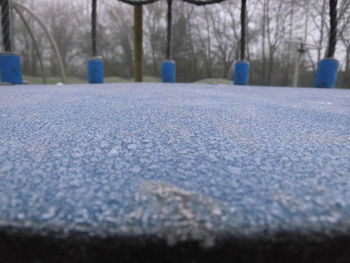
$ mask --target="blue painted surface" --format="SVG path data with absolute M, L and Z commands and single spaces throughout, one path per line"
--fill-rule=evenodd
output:
M 14 53 L 0 53 L 0 82 L 4 82 L 14 84 L 23 84 L 23 79 L 21 65 L 21 59 L 19 55 Z
M 88 82 L 91 84 L 99 84 L 104 83 L 104 64 L 102 59 L 100 58 L 93 58 L 88 61 Z
M 248 61 L 239 61 L 235 63 L 234 67 L 233 80 L 235 85 L 248 85 L 249 83 L 250 65 Z
M 348 231 L 350 224 L 350 90 L 243 87 L 228 85 L 106 84 L 100 85 L 30 86 L 0 87 L 0 226 L 17 225 L 54 228 L 58 227 L 110 233 L 159 233 L 174 241 L 184 238 L 203 239 L 207 241 L 221 231 L 245 234 L 257 232 L 266 235 L 276 230 L 297 231 Z
M 322 88 L 335 88 L 340 64 L 338 60 L 329 58 L 328 59 L 324 59 L 319 62 L 318 67 L 316 74 L 315 87 Z
M 162 65 L 162 81 L 166 83 L 172 83 L 176 82 L 176 62 L 174 61 L 164 61 Z

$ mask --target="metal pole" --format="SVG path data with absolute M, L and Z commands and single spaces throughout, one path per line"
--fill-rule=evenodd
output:
M 337 17 L 337 7 L 338 1 L 336 0 L 331 0 L 329 1 L 330 11 L 330 25 L 329 40 L 328 47 L 327 51 L 326 58 L 333 58 L 335 53 L 337 41 L 337 28 L 338 24 Z
M 172 58 L 172 2 L 173 4 L 172 0 L 167 0 L 168 4 L 167 15 L 167 43 L 166 58 L 167 60 L 171 60 Z
M 30 14 L 39 24 L 44 31 L 55 53 L 56 57 L 57 58 L 61 74 L 61 79 L 62 83 L 65 83 L 66 81 L 66 75 L 64 66 L 63 62 L 62 57 L 58 48 L 57 44 L 50 33 L 47 28 L 43 22 L 35 13 L 25 6 L 21 4 L 17 3 L 13 3 L 13 7 L 16 9 L 18 8 L 22 9 Z
M 297 47 L 297 53 L 298 53 L 295 59 L 295 63 L 294 67 L 292 85 L 294 87 L 298 87 L 299 81 L 300 64 L 304 56 L 304 55 L 307 51 L 307 44 L 308 32 L 309 14 L 310 16 L 309 11 L 310 2 L 308 1 L 307 0 L 305 7 L 306 14 L 304 32 L 304 36 L 302 41 L 303 42 L 298 45 L 300 45 L 298 49 Z M 294 3 L 293 1 L 293 5 L 294 7 Z
M 10 1 L 12 0 L 0 0 L 1 10 L 1 19 L 2 33 L 4 48 L 6 52 L 13 52 L 12 48 L 11 29 L 11 9 L 10 7 L 11 3 Z
M 92 0 L 92 4 L 91 21 L 91 28 L 92 46 L 92 53 L 93 57 L 96 57 L 97 55 L 97 42 L 96 44 L 97 36 L 97 0 Z
M 299 71 L 300 63 L 302 59 L 304 54 L 306 51 L 304 47 L 304 43 L 301 43 L 297 51 L 298 53 L 295 59 L 295 63 L 293 75 L 293 79 L 292 86 L 294 87 L 298 87 L 299 79 Z
M 39 47 L 37 42 L 31 29 L 20 10 L 14 7 L 14 9 L 17 13 L 22 21 L 29 34 L 30 38 L 32 39 L 34 48 L 38 58 L 41 71 L 43 84 L 46 84 L 47 82 L 46 76 L 44 68 L 43 60 L 41 54 L 39 50 Z
M 142 82 L 143 80 L 143 52 L 142 48 L 143 38 L 143 9 L 141 5 L 136 5 L 134 8 L 134 28 L 135 56 L 135 69 L 134 78 L 135 82 Z
M 235 85 L 248 85 L 249 83 L 250 63 L 247 61 L 245 61 L 246 53 L 246 27 L 247 7 L 246 0 L 241 0 L 241 12 L 240 16 L 241 20 L 241 29 L 240 50 L 240 61 L 239 61 L 234 64 L 234 68 L 233 81 Z
M 318 69 L 316 73 L 315 87 L 324 88 L 335 88 L 336 86 L 338 71 L 339 73 L 340 64 L 338 60 L 334 59 L 334 55 L 336 50 L 337 38 L 337 29 L 338 23 L 337 18 L 338 20 L 337 13 L 337 6 L 338 0 L 329 0 L 330 12 L 330 24 L 329 41 L 326 56 L 326 58 L 320 61 L 318 65 Z
M 241 7 L 241 46 L 240 44 L 241 52 L 241 60 L 242 62 L 245 58 L 245 54 L 246 36 L 246 0 L 242 0 Z
M 303 38 L 304 43 L 307 43 L 308 34 L 309 18 L 310 14 L 309 9 L 310 5 L 310 1 L 306 1 L 306 18 L 304 32 L 304 40 Z

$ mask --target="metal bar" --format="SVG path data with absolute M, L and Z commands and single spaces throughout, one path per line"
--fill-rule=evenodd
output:
M 166 58 L 167 60 L 171 60 L 172 58 L 172 5 L 173 1 L 171 0 L 167 0 L 168 4 L 167 15 L 167 43 Z
M 306 51 L 304 43 L 300 43 L 300 45 L 297 51 L 298 53 L 296 57 L 295 55 L 295 62 L 293 74 L 292 86 L 294 87 L 298 87 L 299 81 L 299 70 L 301 61 Z
M 134 78 L 135 82 L 142 82 L 143 80 L 143 50 L 142 46 L 143 40 L 143 10 L 142 6 L 139 5 L 134 7 L 134 34 L 135 40 L 134 38 L 135 46 L 135 69 Z
M 241 3 L 241 31 L 240 52 L 240 59 L 243 60 L 245 59 L 246 40 L 246 15 L 247 9 L 246 4 L 246 0 L 242 0 Z
M 92 47 L 92 53 L 93 57 L 96 57 L 97 55 L 97 0 L 92 0 L 92 4 L 91 19 L 91 29 Z
M 337 28 L 338 24 L 337 11 L 337 5 L 338 1 L 336 0 L 331 0 L 329 1 L 330 11 L 330 25 L 329 40 L 327 52 L 326 57 L 329 58 L 333 58 L 335 53 L 337 41 Z
M 193 4 L 197 5 L 201 6 L 199 5 L 204 5 L 218 3 L 225 1 L 226 0 L 183 0 L 183 1 Z
M 1 19 L 2 33 L 4 48 L 6 52 L 11 52 L 13 51 L 12 47 L 11 30 L 11 11 L 10 4 L 11 6 L 10 0 L 0 0 L 1 10 Z
M 155 2 L 159 0 L 118 0 L 127 4 L 134 5 L 141 5 L 150 4 Z
M 43 60 L 41 54 L 39 50 L 39 46 L 29 25 L 25 19 L 22 13 L 19 9 L 14 6 L 14 10 L 16 11 L 23 23 L 25 27 L 29 34 L 29 35 L 33 42 L 34 48 L 38 58 L 41 71 L 43 84 L 46 84 L 47 82 L 46 76 L 44 68 Z
M 66 75 L 62 57 L 56 42 L 48 30 L 44 23 L 35 13 L 25 6 L 19 3 L 13 3 L 13 7 L 16 8 L 20 8 L 29 13 L 39 24 L 44 31 L 55 53 L 56 57 L 57 58 L 61 74 L 61 79 L 62 83 L 66 83 Z

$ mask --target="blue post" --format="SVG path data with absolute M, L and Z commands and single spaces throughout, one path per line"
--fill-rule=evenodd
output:
M 336 84 L 339 67 L 340 65 L 338 60 L 331 58 L 327 58 L 322 60 L 321 60 L 318 65 L 317 73 L 316 74 L 315 87 L 322 88 L 334 88 Z
M 249 79 L 250 65 L 248 61 L 239 61 L 235 63 L 234 68 L 233 80 L 235 85 L 248 85 L 249 83 Z
M 164 61 L 162 65 L 162 81 L 166 83 L 172 83 L 176 82 L 176 62 L 171 60 L 166 60 L 168 61 Z
M 88 79 L 89 83 L 93 84 L 97 84 L 104 83 L 104 64 L 102 58 L 98 57 L 97 57 L 90 59 L 88 62 Z
M 23 84 L 23 80 L 21 64 L 21 59 L 19 55 L 15 53 L 11 53 L 9 52 L 7 53 L 0 53 L 0 82 L 14 84 Z

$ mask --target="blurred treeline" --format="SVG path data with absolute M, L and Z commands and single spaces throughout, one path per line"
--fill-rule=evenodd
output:
M 300 72 L 300 86 L 312 86 L 317 62 L 324 57 L 328 42 L 329 18 L 328 0 L 248 0 L 248 38 L 247 59 L 252 62 L 251 83 L 257 85 L 291 86 L 298 46 L 294 41 L 304 41 L 312 45 L 301 59 Z M 232 63 L 239 59 L 240 17 L 240 0 L 228 0 L 223 3 L 202 7 L 198 7 L 176 0 L 174 2 L 173 56 L 177 63 L 177 80 L 183 82 L 191 82 L 203 79 L 221 78 L 230 80 L 232 73 Z M 91 55 L 90 24 L 91 0 L 21 0 L 20 2 L 33 10 L 45 23 L 57 42 L 62 55 L 68 76 L 86 78 L 86 61 Z M 106 75 L 127 78 L 133 78 L 133 8 L 116 0 L 99 0 L 98 49 L 106 64 Z M 166 47 L 166 0 L 144 7 L 144 73 L 149 76 L 160 76 L 161 63 L 164 59 Z M 337 86 L 341 88 L 350 88 L 350 0 L 339 0 L 339 30 L 336 58 L 340 60 L 342 66 Z M 15 15 L 14 35 L 16 51 L 22 54 L 25 75 L 41 76 L 37 55 L 30 37 L 20 19 Z M 54 54 L 42 31 L 36 22 L 25 14 L 30 26 L 33 30 L 44 60 L 46 75 L 57 76 L 59 71 Z

